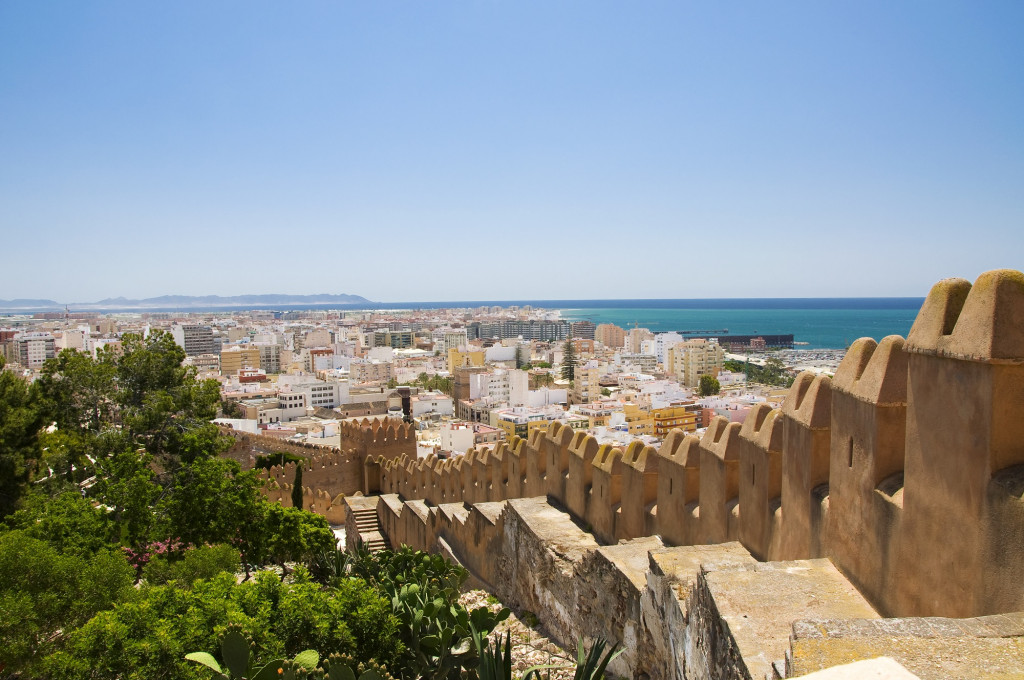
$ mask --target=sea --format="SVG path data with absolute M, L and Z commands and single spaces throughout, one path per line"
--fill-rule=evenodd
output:
M 793 334 L 797 349 L 844 349 L 861 336 L 877 339 L 894 334 L 906 337 L 923 302 L 923 298 L 847 298 L 831 299 L 813 298 L 809 299 L 768 299 L 609 301 L 615 303 L 598 306 L 591 300 L 585 305 L 561 307 L 563 318 L 571 321 L 588 320 L 596 324 L 609 323 L 626 328 L 637 326 L 656 332 L 683 331 L 713 335 Z

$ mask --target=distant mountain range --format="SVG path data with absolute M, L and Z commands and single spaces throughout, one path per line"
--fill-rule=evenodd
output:
M 244 307 L 269 307 L 321 305 L 347 305 L 374 304 L 362 296 L 346 294 L 289 295 L 285 294 L 264 294 L 260 295 L 219 296 L 194 296 L 168 295 L 143 299 L 130 299 L 123 297 L 111 298 L 89 303 L 66 303 L 70 311 L 114 310 L 187 310 Z M 38 312 L 64 310 L 65 303 L 42 299 L 17 299 L 13 300 L 0 300 L 0 312 Z

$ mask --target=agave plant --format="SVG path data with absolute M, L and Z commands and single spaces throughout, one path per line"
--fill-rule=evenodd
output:
M 602 637 L 596 638 L 592 647 L 585 654 L 582 636 L 578 641 L 576 670 L 574 676 L 574 680 L 601 680 L 604 676 L 608 664 L 625 650 L 618 649 L 618 642 L 605 652 L 608 643 L 606 639 Z
M 474 629 L 473 638 L 479 657 L 479 662 L 476 670 L 477 680 L 513 680 L 513 667 L 511 655 L 511 632 L 507 630 L 504 642 L 499 634 L 495 636 L 492 648 L 492 641 Z M 560 667 L 556 665 L 538 665 L 527 669 L 520 680 L 541 680 L 540 670 Z

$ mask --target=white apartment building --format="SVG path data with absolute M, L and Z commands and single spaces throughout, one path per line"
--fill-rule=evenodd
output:
M 440 446 L 442 451 L 464 453 L 474 446 L 474 431 L 472 425 L 465 423 L 443 423 L 440 428 Z
M 454 416 L 454 403 L 451 397 L 440 392 L 425 392 L 411 397 L 411 410 L 413 418 L 418 418 L 426 415 L 437 416 Z
M 456 349 L 469 344 L 468 335 L 466 329 L 449 329 L 444 331 L 442 338 L 442 345 L 441 350 L 443 355 L 447 355 L 449 349 Z
M 644 373 L 653 373 L 657 368 L 658 358 L 653 354 L 644 354 L 625 353 L 616 355 L 616 363 L 622 366 L 631 366 Z
M 310 376 L 281 376 L 278 383 L 281 389 L 280 395 L 304 395 L 304 407 L 313 408 L 324 408 L 331 409 L 349 402 L 349 384 L 347 380 L 334 379 L 330 380 L 319 380 Z M 292 399 L 289 403 L 296 401 Z
M 278 398 L 280 413 L 280 421 L 287 421 L 307 415 L 307 393 L 304 391 L 283 391 L 279 393 Z
M 15 336 L 14 341 L 19 362 L 24 368 L 39 369 L 47 359 L 54 358 L 56 350 L 55 339 L 51 334 L 39 332 L 25 332 Z
M 684 338 L 681 334 L 674 332 L 669 332 L 665 333 L 660 333 L 656 334 L 653 343 L 653 352 L 657 358 L 658 362 L 664 364 L 666 359 L 666 352 L 668 348 L 678 344 L 684 342 Z
M 507 403 L 513 406 L 521 406 L 526 404 L 529 387 L 529 374 L 525 371 L 514 369 L 495 369 L 490 371 L 469 375 L 470 392 L 469 396 L 471 400 L 486 398 L 493 403 Z

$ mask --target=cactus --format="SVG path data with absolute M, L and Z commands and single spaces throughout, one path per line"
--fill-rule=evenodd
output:
M 296 672 L 315 667 L 319 661 L 319 654 L 314 650 L 306 650 L 298 654 L 290 661 L 279 659 L 271 661 L 261 666 L 257 666 L 251 643 L 242 634 L 240 626 L 233 624 L 228 627 L 221 641 L 221 654 L 226 670 L 218 663 L 214 656 L 206 652 L 195 652 L 186 654 L 185 658 L 208 667 L 215 672 L 218 680 L 270 680 L 282 675 L 287 680 L 296 680 Z
M 355 659 L 349 655 L 333 654 L 324 662 L 323 680 L 396 680 L 384 668 L 372 660 L 366 663 L 357 663 Z

